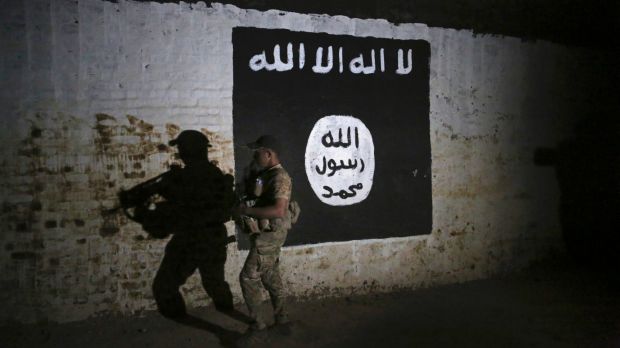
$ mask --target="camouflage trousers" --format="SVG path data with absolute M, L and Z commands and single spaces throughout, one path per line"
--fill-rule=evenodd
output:
M 243 296 L 249 311 L 250 316 L 254 321 L 253 326 L 260 328 L 266 326 L 260 315 L 259 310 L 262 300 L 262 288 L 266 289 L 269 294 L 273 308 L 274 315 L 277 321 L 286 318 L 287 316 L 283 303 L 283 290 L 281 277 L 279 271 L 279 252 L 277 253 L 264 255 L 259 253 L 255 247 L 251 247 L 250 251 L 240 274 L 240 283 Z

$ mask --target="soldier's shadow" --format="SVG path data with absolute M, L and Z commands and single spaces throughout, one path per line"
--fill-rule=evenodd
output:
M 207 331 L 212 333 L 217 336 L 222 346 L 227 347 L 237 347 L 236 343 L 238 339 L 242 337 L 242 334 L 236 331 L 228 330 L 222 327 L 197 317 L 190 315 L 186 315 L 185 317 L 172 319 L 174 321 L 181 324 L 198 329 Z
M 225 265 L 227 257 L 227 244 L 234 240 L 234 236 L 228 238 L 225 222 L 230 220 L 231 210 L 234 199 L 233 176 L 223 173 L 219 168 L 208 160 L 208 140 L 197 131 L 183 131 L 178 139 L 179 154 L 185 165 L 183 168 L 175 167 L 159 176 L 120 193 L 121 206 L 133 220 L 141 224 L 143 229 L 153 238 L 165 238 L 172 235 L 166 246 L 164 256 L 152 284 L 153 295 L 160 313 L 164 316 L 183 324 L 207 330 L 219 336 L 224 342 L 236 334 L 211 323 L 187 315 L 185 303 L 179 289 L 195 271 L 199 271 L 202 284 L 217 310 L 235 319 L 248 323 L 250 318 L 234 309 L 232 295 L 229 285 L 225 279 Z

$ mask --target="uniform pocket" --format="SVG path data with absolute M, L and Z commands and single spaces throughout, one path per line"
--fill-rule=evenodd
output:
M 254 251 L 250 251 L 250 252 L 246 260 L 241 272 L 241 278 L 256 279 L 260 278 L 260 259 L 258 254 Z
M 259 253 L 259 272 L 263 273 L 272 269 L 273 269 L 277 261 L 278 257 L 278 255 L 260 255 Z

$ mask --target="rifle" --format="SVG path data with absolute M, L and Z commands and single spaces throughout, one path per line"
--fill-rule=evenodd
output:
M 119 195 L 120 207 L 115 209 L 121 209 L 126 216 L 133 221 L 140 223 L 145 231 L 154 238 L 166 238 L 170 233 L 170 228 L 168 220 L 171 218 L 170 204 L 167 202 L 154 202 L 153 197 L 160 193 L 161 188 L 172 174 L 173 176 L 176 171 L 180 170 L 180 166 L 172 166 L 170 170 L 153 178 L 139 184 L 127 190 L 120 190 Z
M 182 231 L 199 227 L 220 226 L 229 219 L 233 201 L 232 193 L 233 177 L 229 174 L 219 177 L 209 179 L 218 181 L 217 188 L 222 191 L 216 191 L 210 199 L 214 200 L 213 206 L 206 205 L 203 210 L 198 211 L 179 204 L 178 199 L 172 200 L 167 195 L 174 195 L 179 186 L 173 176 L 180 174 L 181 166 L 172 166 L 170 170 L 158 176 L 137 185 L 129 189 L 119 192 L 120 208 L 128 218 L 141 224 L 144 230 L 151 236 L 155 238 L 165 238 L 176 231 Z M 234 235 L 232 239 L 228 238 L 227 243 L 234 242 Z M 163 197 L 163 200 L 157 198 L 157 196 Z

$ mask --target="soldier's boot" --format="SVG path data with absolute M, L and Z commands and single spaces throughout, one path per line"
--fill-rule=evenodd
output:
M 241 347 L 249 346 L 250 347 L 260 343 L 264 343 L 267 337 L 266 332 L 267 325 L 263 321 L 259 319 L 257 313 L 252 311 L 248 305 L 249 310 L 249 314 L 253 321 L 250 323 L 248 328 L 237 343 Z
M 272 303 L 274 310 L 275 323 L 279 325 L 282 324 L 286 324 L 290 322 L 290 320 L 282 302 L 283 302 L 281 298 L 277 297 L 276 298 L 272 298 Z
M 256 320 L 257 321 L 252 322 L 249 327 L 249 331 L 261 331 L 266 329 L 267 327 L 267 326 L 264 322 Z
M 290 336 L 292 333 L 292 324 L 280 298 L 275 298 L 277 299 L 272 299 L 272 302 L 274 309 L 275 328 L 278 333 L 285 336 Z
M 263 346 L 269 339 L 269 335 L 266 329 L 266 325 L 263 323 L 257 322 L 252 324 L 251 324 L 247 331 L 236 341 L 236 346 L 241 348 L 248 347 Z

